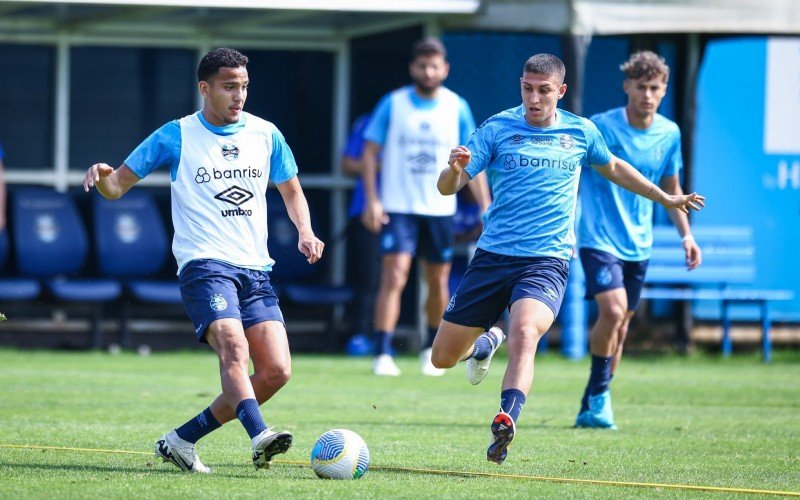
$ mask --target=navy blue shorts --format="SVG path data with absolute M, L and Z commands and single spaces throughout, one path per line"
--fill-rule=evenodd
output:
M 206 330 L 213 321 L 225 318 L 234 318 L 241 321 L 245 329 L 264 321 L 274 320 L 284 322 L 283 316 L 278 305 L 278 299 L 271 285 L 267 272 L 241 268 L 221 261 L 205 259 L 199 259 L 188 262 L 179 274 L 180 287 L 183 301 L 188 315 L 193 323 L 198 341 L 207 343 Z
M 468 267 L 458 287 L 452 296 L 442 319 L 463 326 L 490 328 L 499 318 L 505 309 L 520 298 L 533 298 L 546 304 L 556 317 L 562 302 L 569 269 L 569 262 L 555 257 L 516 257 L 497 254 L 478 249 Z
M 438 263 L 444 263 L 452 261 L 455 238 L 454 223 L 454 216 L 425 216 L 409 214 L 389 213 L 389 223 L 383 226 L 381 237 L 381 250 L 383 254 L 392 253 L 409 253 L 416 256 L 419 245 L 420 255 L 429 262 Z
M 579 252 L 582 265 L 586 278 L 586 299 L 592 299 L 598 294 L 612 289 L 625 288 L 628 304 L 628 311 L 635 311 L 638 307 L 649 260 L 639 261 L 624 261 L 606 252 L 588 248 L 581 248 Z

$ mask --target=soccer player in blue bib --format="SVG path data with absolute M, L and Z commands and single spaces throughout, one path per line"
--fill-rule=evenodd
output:
M 578 233 L 578 246 L 586 277 L 587 299 L 594 298 L 598 305 L 598 317 L 590 332 L 591 370 L 575 425 L 581 427 L 616 429 L 610 398 L 609 384 L 621 357 L 629 324 L 638 306 L 652 245 L 652 227 L 653 203 L 610 183 L 595 171 L 587 170 L 582 175 L 580 191 L 582 210 Z M 653 52 L 645 51 L 633 54 L 621 67 L 625 77 L 623 88 L 628 97 L 627 105 L 591 117 L 613 153 L 629 162 L 650 182 L 657 183 L 670 195 L 683 195 L 678 176 L 682 165 L 680 130 L 674 122 L 656 112 L 666 92 L 669 70 L 663 59 Z M 673 207 L 667 212 L 682 238 L 686 266 L 690 271 L 701 264 L 701 252 L 694 240 L 686 213 Z
M 494 323 L 507 306 L 510 310 L 508 341 L 509 361 L 502 384 L 499 413 L 491 421 L 492 441 L 487 450 L 487 459 L 499 464 L 505 460 L 508 447 L 515 434 L 517 421 L 532 385 L 537 343 L 554 321 L 561 304 L 575 240 L 573 228 L 579 179 L 582 168 L 591 167 L 611 181 L 643 197 L 668 207 L 686 211 L 703 207 L 703 197 L 698 195 L 669 195 L 624 161 L 611 153 L 596 126 L 588 120 L 556 108 L 566 91 L 564 63 L 551 54 L 537 54 L 526 61 L 520 81 L 522 104 L 492 116 L 478 128 L 466 144 L 451 150 L 448 167 L 441 172 L 437 187 L 443 195 L 454 194 L 479 173 L 485 170 L 494 198 L 483 218 L 484 230 L 477 244 L 478 248 L 457 290 L 452 295 L 433 345 L 432 363 L 441 368 L 448 368 L 465 359 L 469 381 L 477 384 L 486 373 L 490 360 L 503 338 L 484 331 Z
M 286 452 L 293 442 L 291 433 L 274 431 L 266 425 L 258 406 L 273 396 L 290 379 L 291 359 L 284 321 L 268 274 L 275 262 L 268 253 L 266 191 L 269 180 L 275 183 L 299 234 L 298 248 L 311 264 L 320 260 L 324 245 L 312 231 L 307 201 L 297 178 L 298 170 L 292 152 L 274 124 L 242 111 L 248 91 L 247 57 L 230 48 L 210 50 L 200 61 L 197 74 L 204 103 L 201 111 L 164 125 L 138 146 L 117 170 L 104 163 L 95 164 L 87 171 L 82 185 L 87 192 L 94 186 L 106 198 L 117 199 L 156 168 L 168 167 L 171 175 L 171 206 L 175 234 L 172 247 L 177 261 L 181 294 L 198 340 L 209 344 L 219 357 L 222 392 L 203 412 L 160 438 L 155 445 L 155 455 L 187 472 L 209 473 L 210 469 L 200 462 L 194 443 L 227 422 L 238 418 L 251 439 L 253 464 L 257 468 L 268 468 L 273 455 Z M 249 360 L 253 360 L 254 374 L 249 373 Z

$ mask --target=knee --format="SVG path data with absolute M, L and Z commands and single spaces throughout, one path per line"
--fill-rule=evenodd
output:
M 516 335 L 509 335 L 508 339 L 509 345 L 509 353 L 514 352 L 526 355 L 535 353 L 540 339 L 545 333 L 534 325 L 524 325 L 519 330 Z
M 433 276 L 429 276 L 428 283 L 429 289 L 431 293 L 438 293 L 447 292 L 449 288 L 449 275 L 445 274 L 441 274 Z
M 458 357 L 454 357 L 448 355 L 442 351 L 434 348 L 431 353 L 431 361 L 432 365 L 436 368 L 442 369 L 451 368 L 456 365 L 458 361 Z
M 291 379 L 291 370 L 290 366 L 277 366 L 266 370 L 255 373 L 252 378 L 252 382 L 254 390 L 257 394 L 264 393 L 274 393 L 274 391 L 284 386 Z
M 240 337 L 228 337 L 219 342 L 217 352 L 220 362 L 223 367 L 244 367 L 249 370 L 249 345 L 244 336 Z
M 599 315 L 603 321 L 614 325 L 616 329 L 622 327 L 625 321 L 627 312 L 625 308 L 622 304 L 607 304 L 599 309 Z
M 401 268 L 395 267 L 385 268 L 384 269 L 381 276 L 382 276 L 381 284 L 383 288 L 392 289 L 401 289 L 405 286 L 407 279 L 407 271 Z

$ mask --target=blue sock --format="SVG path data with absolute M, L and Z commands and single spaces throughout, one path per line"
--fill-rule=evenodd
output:
M 584 395 L 581 401 L 581 412 L 588 410 L 588 398 L 606 391 L 609 387 L 612 376 L 611 371 L 611 362 L 614 356 L 606 357 L 592 355 L 591 370 L 588 384 L 585 390 Z
M 588 411 L 588 401 L 589 397 L 599 394 L 608 389 L 611 380 L 613 376 L 610 371 L 611 367 L 611 361 L 613 357 L 604 357 L 592 355 L 592 359 L 590 377 L 581 400 L 581 407 L 580 412 Z
M 500 410 L 510 415 L 513 421 L 516 422 L 521 412 L 526 401 L 526 397 L 520 390 L 511 388 L 502 391 L 501 395 Z
M 496 337 L 492 334 L 488 332 L 484 332 L 475 342 L 473 345 L 473 352 L 466 359 L 473 358 L 479 361 L 485 360 L 492 352 L 495 347 Z
M 392 355 L 392 343 L 394 332 L 382 331 L 375 331 L 375 354 L 376 356 L 384 354 Z
M 237 405 L 236 412 L 237 417 L 245 428 L 251 439 L 267 428 L 260 411 L 258 403 L 255 399 L 244 399 Z
M 427 331 L 427 336 L 426 341 L 423 348 L 425 349 L 430 348 L 432 347 L 434 340 L 438 330 L 438 326 L 436 327 L 432 327 L 428 326 Z
M 221 425 L 213 415 L 209 407 L 199 414 L 175 430 L 179 437 L 184 440 L 193 444 L 206 435 L 220 427 Z

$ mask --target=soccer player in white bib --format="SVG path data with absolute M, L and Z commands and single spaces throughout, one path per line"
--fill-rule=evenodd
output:
M 366 140 L 362 157 L 364 187 L 367 201 L 362 220 L 367 229 L 381 235 L 382 268 L 375 305 L 374 321 L 375 355 L 373 366 L 374 375 L 397 376 L 400 372 L 392 357 L 392 341 L 400 314 L 401 296 L 407 282 L 413 257 L 418 254 L 425 262 L 425 275 L 428 291 L 425 308 L 428 330 L 420 356 L 422 374 L 440 376 L 444 371 L 434 368 L 430 361 L 431 346 L 449 296 L 449 278 L 453 254 L 456 199 L 442 196 L 435 189 L 439 165 L 445 162 L 453 146 L 464 142 L 474 129 L 474 119 L 465 100 L 442 85 L 449 72 L 445 47 L 437 38 L 425 38 L 415 44 L 409 69 L 413 83 L 385 95 L 375 108 L 364 134 Z M 482 179 L 474 184 L 475 197 L 483 210 L 488 206 L 489 198 L 486 180 Z M 381 158 L 380 172 L 377 167 L 379 154 Z M 380 190 L 375 179 L 380 174 Z
M 582 211 L 578 232 L 578 247 L 586 277 L 587 299 L 593 298 L 598 304 L 598 317 L 590 332 L 591 371 L 575 423 L 576 427 L 616 429 L 610 396 L 609 385 L 620 360 L 629 324 L 638 306 L 652 245 L 653 202 L 635 195 L 609 182 L 595 171 L 588 170 L 583 173 L 580 192 Z M 669 76 L 669 68 L 661 57 L 650 51 L 634 53 L 621 67 L 625 77 L 623 88 L 628 98 L 627 105 L 591 117 L 614 154 L 626 160 L 651 182 L 658 183 L 667 194 L 683 195 L 679 180 L 682 163 L 680 131 L 674 122 L 656 112 L 665 94 Z M 701 252 L 692 235 L 687 215 L 683 211 L 673 208 L 667 212 L 681 237 L 687 269 L 692 270 L 701 264 Z
M 325 245 L 312 232 L 307 202 L 297 177 L 298 170 L 292 153 L 276 125 L 243 111 L 249 88 L 246 56 L 226 47 L 209 51 L 200 61 L 197 73 L 203 110 L 162 126 L 137 147 L 117 170 L 102 162 L 88 168 L 82 185 L 87 192 L 94 186 L 106 199 L 118 199 L 150 172 L 163 167 L 170 171 L 172 217 L 175 233 L 173 244 L 183 301 L 199 341 L 208 343 L 218 355 L 222 392 L 204 411 L 156 441 L 155 455 L 187 472 L 211 472 L 200 460 L 194 447 L 198 440 L 230 420 L 239 419 L 250 437 L 254 467 L 267 469 L 273 456 L 287 451 L 292 442 L 292 434 L 268 428 L 258 406 L 270 398 L 290 379 L 291 361 L 284 321 L 268 274 L 274 263 L 267 250 L 267 218 L 266 191 L 269 180 L 274 182 L 299 233 L 298 248 L 312 265 L 320 259 Z M 254 373 L 249 375 L 249 363 L 252 358 Z
M 553 323 L 561 304 L 575 240 L 573 228 L 579 179 L 582 169 L 590 167 L 611 181 L 645 198 L 685 211 L 703 206 L 703 197 L 698 195 L 668 195 L 628 164 L 611 153 L 595 125 L 588 120 L 557 108 L 557 104 L 566 92 L 564 63 L 551 54 L 537 54 L 526 61 L 520 81 L 522 104 L 492 116 L 478 128 L 466 144 L 451 150 L 448 167 L 441 172 L 437 186 L 442 194 L 454 194 L 479 173 L 485 171 L 493 194 L 493 201 L 484 215 L 484 230 L 477 244 L 478 249 L 448 306 L 433 345 L 432 362 L 436 367 L 449 368 L 461 360 L 467 360 L 468 378 L 475 384 L 477 367 L 485 375 L 489 361 L 503 338 L 484 331 L 493 324 L 506 308 L 510 309 L 508 340 L 509 360 L 502 383 L 499 410 L 490 425 L 492 439 L 487 450 L 487 459 L 499 464 L 503 462 L 516 431 L 516 424 L 532 385 L 537 344 Z

